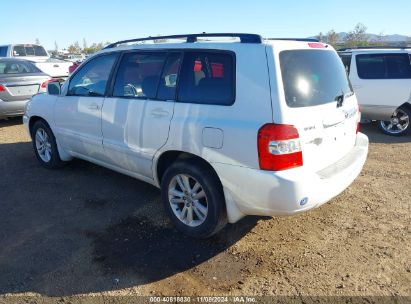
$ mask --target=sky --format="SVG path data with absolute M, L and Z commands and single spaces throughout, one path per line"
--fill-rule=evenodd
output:
M 61 50 L 77 40 L 82 45 L 85 38 L 87 43 L 107 41 L 113 42 L 125 39 L 150 36 L 208 32 L 237 32 L 258 33 L 265 37 L 308 37 L 333 29 L 337 32 L 346 32 L 352 30 L 359 21 L 366 26 L 369 33 L 398 34 L 411 36 L 411 0 L 384 1 L 380 0 L 346 0 L 342 1 L 324 0 L 251 0 L 247 1 L 237 0 L 112 0 L 53 0 L 28 0 L 22 1 L 2 0 L 2 12 L 0 20 L 0 44 L 13 43 L 33 43 L 37 38 L 48 49 L 53 49 L 56 41 Z

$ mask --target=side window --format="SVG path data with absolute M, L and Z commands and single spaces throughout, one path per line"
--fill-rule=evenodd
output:
M 358 76 L 363 79 L 404 79 L 411 78 L 411 67 L 409 57 L 407 54 L 363 54 L 361 55 L 357 55 L 356 58 L 358 72 Z
M 356 57 L 358 76 L 363 79 L 385 79 L 385 61 L 383 55 L 375 54 L 365 54 L 363 55 L 357 55 Z
M 23 45 L 15 45 L 13 48 L 12 56 L 16 57 L 27 56 L 26 51 Z
M 157 98 L 161 100 L 173 100 L 175 99 L 177 80 L 180 65 L 181 57 L 181 53 L 171 53 L 168 57 L 159 85 Z
M 345 69 L 347 73 L 348 76 L 350 72 L 350 68 L 352 56 L 351 54 L 344 54 L 340 55 L 340 56 L 344 65 Z
M 160 81 L 162 69 L 167 57 L 167 53 L 159 52 L 140 52 L 134 53 L 127 53 L 123 56 L 117 74 L 114 86 L 113 96 L 118 97 L 156 98 L 157 93 L 157 88 Z
M 0 57 L 6 57 L 7 55 L 7 51 L 8 47 L 0 47 Z
M 386 56 L 386 58 L 387 78 L 392 79 L 402 79 L 411 78 L 411 68 L 409 56 L 408 54 L 391 54 Z
M 178 100 L 182 102 L 186 102 L 206 104 L 227 105 L 233 105 L 235 96 L 234 73 L 234 56 L 229 53 L 200 51 L 191 51 L 185 53 L 181 71 L 179 85 Z
M 78 71 L 70 81 L 68 92 L 68 95 L 75 96 L 104 96 L 108 79 L 112 68 L 114 64 L 118 54 L 108 54 L 110 55 L 105 55 L 95 58 L 90 61 L 83 67 Z

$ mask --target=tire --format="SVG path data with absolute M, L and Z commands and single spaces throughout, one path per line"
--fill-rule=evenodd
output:
M 162 199 L 166 212 L 177 229 L 181 232 L 194 238 L 207 238 L 215 234 L 219 231 L 227 224 L 227 220 L 224 196 L 222 186 L 215 172 L 201 161 L 194 159 L 185 159 L 174 162 L 166 171 L 161 182 L 161 191 Z M 188 187 L 186 186 L 188 181 Z
M 410 133 L 411 126 L 410 122 L 411 118 L 411 111 L 410 107 L 402 106 L 397 109 L 393 114 L 390 121 L 379 121 L 378 125 L 383 133 L 393 136 L 402 136 Z
M 61 160 L 59 155 L 55 137 L 53 133 L 47 123 L 42 120 L 38 120 L 40 121 L 35 122 L 31 130 L 32 139 L 34 152 L 38 161 L 44 168 L 51 169 L 55 169 L 60 168 L 66 164 Z

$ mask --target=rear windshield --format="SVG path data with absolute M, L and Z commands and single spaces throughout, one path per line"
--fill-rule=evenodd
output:
M 280 63 L 287 105 L 291 107 L 306 107 L 324 104 L 339 100 L 341 97 L 352 93 L 352 89 L 345 70 L 344 66 L 336 53 L 331 51 L 315 50 L 289 50 L 280 52 Z
M 38 45 L 15 45 L 13 48 L 13 56 L 15 57 L 34 56 L 48 56 L 47 53 L 43 47 Z
M 21 60 L 22 61 L 14 61 L 8 60 L 6 61 L 0 61 L 0 75 L 9 74 L 21 74 L 36 73 L 40 73 L 41 71 L 33 64 L 32 63 Z

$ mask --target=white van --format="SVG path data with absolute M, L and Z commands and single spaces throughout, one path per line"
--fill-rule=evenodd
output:
M 207 237 L 217 232 L 228 222 L 233 223 L 247 215 L 291 215 L 318 207 L 339 194 L 351 184 L 361 171 L 368 152 L 368 138 L 357 131 L 360 118 L 358 105 L 343 66 L 336 52 L 331 46 L 310 40 L 265 40 L 255 34 L 201 34 L 134 39 L 113 44 L 84 62 L 61 87 L 58 83 L 49 83 L 48 93 L 35 96 L 28 105 L 23 120 L 32 139 L 34 152 L 41 165 L 47 168 L 56 168 L 75 157 L 89 161 L 153 184 L 161 189 L 163 203 L 172 221 L 180 231 L 195 237 Z M 169 41 L 165 43 L 146 43 L 153 39 Z
M 404 49 L 387 49 L 375 48 L 344 49 L 338 52 L 343 61 L 356 94 L 359 102 L 363 119 L 370 120 L 378 120 L 381 130 L 387 134 L 397 136 L 409 133 L 411 128 L 410 124 L 411 112 L 411 73 L 410 54 Z

